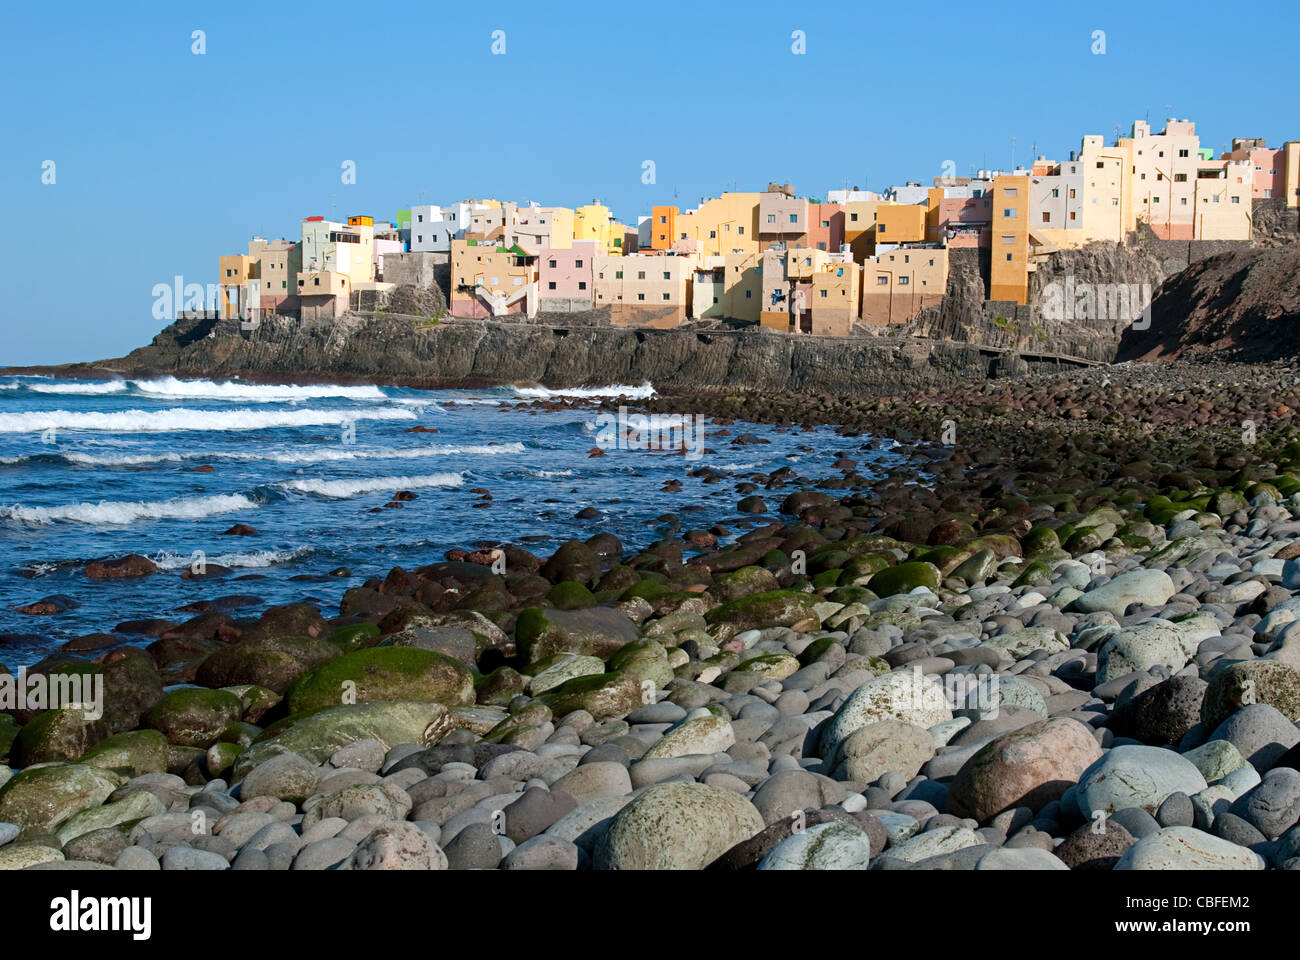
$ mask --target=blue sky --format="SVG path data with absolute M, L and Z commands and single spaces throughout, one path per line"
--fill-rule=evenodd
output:
M 1283 3 L 1259 16 L 1215 4 L 922 4 L 883 15 L 866 5 L 644 3 L 484 5 L 334 3 L 249 5 L 88 3 L 10 4 L 0 42 L 0 190 L 6 221 L 0 246 L 1 365 L 91 360 L 120 355 L 154 337 L 152 286 L 180 274 L 189 282 L 214 282 L 219 254 L 244 252 L 251 235 L 297 237 L 302 216 L 365 214 L 389 220 L 399 207 L 485 195 L 575 206 L 598 197 L 630 224 L 657 202 L 687 207 L 727 189 L 760 190 L 775 178 L 812 197 L 846 184 L 871 189 L 940 175 L 949 159 L 961 175 L 978 166 L 1004 166 L 1037 152 L 1062 159 L 1086 133 L 1112 134 L 1145 117 L 1158 129 L 1167 113 L 1197 121 L 1202 143 L 1219 151 L 1233 135 L 1300 140 L 1300 114 L 1288 65 L 1300 12 Z M 356 162 L 356 185 L 341 184 L 341 163 Z M 192 54 L 192 31 L 205 30 L 206 53 Z M 505 31 L 505 55 L 491 53 L 494 30 Z M 1093 31 L 1105 30 L 1106 53 L 1093 55 Z M 794 30 L 805 31 L 806 54 L 791 52 Z M 656 164 L 656 184 L 641 183 L 645 159 Z M 42 184 L 42 163 L 55 162 L 55 184 Z

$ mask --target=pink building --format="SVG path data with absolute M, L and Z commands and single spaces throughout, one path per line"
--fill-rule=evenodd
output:
M 833 253 L 838 252 L 844 242 L 845 214 L 844 207 L 840 204 L 810 204 L 808 206 L 808 247 Z
M 1252 192 L 1252 199 L 1281 198 L 1285 197 L 1285 155 L 1283 150 L 1267 148 L 1262 140 L 1238 140 L 1233 141 L 1234 149 L 1220 159 L 1247 160 L 1251 163 L 1253 171 Z
M 575 240 L 571 248 L 544 248 L 539 255 L 539 307 L 542 312 L 578 312 L 591 310 L 593 306 L 593 259 L 599 251 L 596 240 Z
M 991 196 L 966 198 L 942 198 L 939 203 L 939 218 L 941 237 L 949 247 L 988 247 L 990 242 L 990 228 L 992 219 Z

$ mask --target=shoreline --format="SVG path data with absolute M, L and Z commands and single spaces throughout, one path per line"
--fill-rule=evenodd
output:
M 844 441 L 838 474 L 799 483 L 796 469 L 725 476 L 750 527 L 726 548 L 709 539 L 729 519 L 697 514 L 663 491 L 677 522 L 670 536 L 632 550 L 607 533 L 568 542 L 548 558 L 505 543 L 499 556 L 473 544 L 413 571 L 394 570 L 346 593 L 338 615 L 293 603 L 252 619 L 202 614 L 145 648 L 116 648 L 92 663 L 55 655 L 35 666 L 103 675 L 108 708 L 102 721 L 80 721 L 68 710 L 18 716 L 7 761 L 19 774 L 0 767 L 0 820 L 21 824 L 0 862 L 86 861 L 125 868 L 362 868 L 392 856 L 401 868 L 816 868 L 820 856 L 857 869 L 948 868 L 1135 868 L 1170 857 L 1184 866 L 1284 867 L 1300 852 L 1300 832 L 1262 817 L 1250 799 L 1282 777 L 1300 739 L 1300 655 L 1278 614 L 1300 583 L 1290 552 L 1300 530 L 1300 389 L 1291 367 L 1174 366 L 1105 368 L 864 398 L 727 390 L 690 394 L 692 409 L 739 438 L 745 421 L 803 426 L 835 423 Z M 258 845 L 241 831 L 183 838 L 170 824 L 207 805 L 276 836 Z M 863 436 L 900 442 L 908 463 L 862 477 L 853 454 Z M 1110 796 L 1101 788 L 1134 767 L 1168 770 L 1153 796 Z M 1027 774 L 1003 753 L 1013 736 L 1043 748 L 1051 769 Z M 1214 831 L 1213 797 L 1226 797 L 1254 833 Z M 1230 769 L 1208 768 L 1197 751 L 1217 740 L 1234 746 Z M 681 412 L 682 394 L 627 404 L 651 412 Z M 74 781 L 88 788 L 70 808 L 49 799 Z M 1251 750 L 1260 723 L 1281 748 Z M 1101 834 L 1091 833 L 1093 809 L 1110 811 Z M 354 685 L 356 703 L 338 702 L 339 683 Z M 1241 680 L 1255 683 L 1256 704 L 1241 701 Z M 793 832 L 788 815 L 801 810 L 809 829 Z M 504 810 L 504 834 L 490 825 L 494 809 Z

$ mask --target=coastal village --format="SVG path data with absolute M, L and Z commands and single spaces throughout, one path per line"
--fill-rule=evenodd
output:
M 303 218 L 299 239 L 251 239 L 246 253 L 219 257 L 218 315 L 254 329 L 270 313 L 329 319 L 382 298 L 401 284 L 429 288 L 438 270 L 449 273 L 446 313 L 456 319 L 607 311 L 613 325 L 667 329 L 698 320 L 733 320 L 784 333 L 839 336 L 906 323 L 944 298 L 954 251 L 974 250 L 990 300 L 1022 305 L 1029 301 L 1033 271 L 1052 253 L 1098 241 L 1122 242 L 1143 225 L 1164 241 L 1250 241 L 1261 201 L 1296 209 L 1300 199 L 1300 140 L 1269 147 L 1264 140 L 1238 138 L 1220 155 L 1202 146 L 1193 121 L 1170 119 L 1158 134 L 1143 120 L 1109 146 L 1101 135 L 1087 135 L 1066 160 L 1035 159 L 1031 166 L 935 177 L 930 185 L 914 182 L 881 190 L 831 189 L 822 197 L 800 196 L 790 184 L 769 183 L 763 192 L 728 192 L 687 209 L 657 204 L 634 225 L 621 222 L 598 200 L 574 208 L 490 199 L 410 206 L 387 220 L 359 214 L 338 222 L 316 215 Z

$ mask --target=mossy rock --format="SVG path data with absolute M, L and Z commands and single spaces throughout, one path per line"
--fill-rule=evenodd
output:
M 342 626 L 335 629 L 329 634 L 327 640 L 340 648 L 343 653 L 348 653 L 375 646 L 380 642 L 381 633 L 377 624 L 369 622 L 364 622 Z
M 508 666 L 501 666 L 486 675 L 476 676 L 474 682 L 475 686 L 476 702 L 480 704 L 502 706 L 506 705 L 515 697 L 523 693 L 525 686 L 524 677 L 516 670 Z
M 624 645 L 610 659 L 608 664 L 609 670 L 623 673 L 633 677 L 640 682 L 652 681 L 659 690 L 675 677 L 669 664 L 666 648 L 652 637 Z
M 600 575 L 601 565 L 599 558 L 590 546 L 579 540 L 571 540 L 564 543 L 545 563 L 541 569 L 542 575 L 552 582 L 574 581 L 588 585 Z
M 819 589 L 831 589 L 836 585 L 844 573 L 843 569 L 832 569 L 823 571 L 815 575 L 812 581 L 814 588 Z
M 994 574 L 997 566 L 998 558 L 992 550 L 986 548 L 978 551 L 951 572 L 950 576 L 973 586 L 982 585 Z
M 197 683 L 213 688 L 257 684 L 282 694 L 294 680 L 310 670 L 340 655 L 340 648 L 328 640 L 304 636 L 281 636 L 248 641 L 215 651 L 201 663 L 195 677 Z
M 1065 542 L 1064 547 L 1073 557 L 1100 549 L 1104 540 L 1095 528 L 1089 527 L 1078 527 Z
M 256 684 L 243 684 L 223 688 L 239 697 L 244 708 L 242 720 L 251 724 L 256 723 L 265 715 L 282 701 L 282 695 L 266 687 Z
M 336 706 L 346 702 L 358 703 L 391 700 L 425 700 L 443 703 L 449 707 L 466 705 L 474 703 L 474 690 L 471 670 L 459 660 L 438 652 L 412 647 L 375 647 L 341 656 L 305 674 L 291 685 L 286 694 L 286 705 L 290 715 Z
M 821 551 L 809 558 L 809 572 L 821 572 L 840 569 L 852 558 L 852 554 L 842 548 L 832 547 Z
M 251 723 L 240 721 L 229 725 L 219 737 L 219 742 L 236 744 L 242 748 L 246 748 L 256 741 L 263 732 L 263 728 Z
M 0 760 L 8 759 L 12 745 L 21 728 L 18 722 L 8 714 L 0 714 Z
M 1023 556 L 1030 559 L 1044 552 L 1061 548 L 1061 543 L 1057 531 L 1049 527 L 1041 526 L 1031 529 L 1021 540 L 1021 545 Z
M 1248 505 L 1245 498 L 1235 491 L 1223 490 L 1213 496 L 1209 504 L 1209 511 L 1225 518 L 1236 512 L 1248 509 Z
M 799 664 L 805 666 L 818 661 L 833 646 L 839 646 L 838 642 L 834 637 L 826 636 L 815 640 L 801 651 L 798 657 Z
M 113 735 L 102 740 L 87 751 L 81 758 L 81 762 L 96 768 L 114 770 L 130 777 L 167 771 L 169 758 L 167 740 L 161 732 L 154 730 L 136 730 Z
M 787 653 L 767 653 L 741 662 L 736 668 L 737 672 L 754 673 L 767 679 L 784 680 L 800 668 L 800 662 L 793 656 Z
M 107 726 L 102 719 L 87 719 L 84 710 L 77 705 L 42 712 L 22 728 L 10 750 L 15 767 L 27 767 L 44 762 L 76 760 L 88 749 L 107 735 Z
M 1255 703 L 1270 704 L 1293 723 L 1300 719 L 1300 670 L 1280 661 L 1254 660 L 1231 664 L 1211 674 L 1201 709 L 1201 719 L 1205 729 L 1211 731 L 1242 707 Z
M 514 628 L 519 653 L 527 663 L 535 663 L 557 653 L 576 653 L 606 660 L 622 646 L 640 638 L 638 627 L 618 609 L 603 607 L 565 611 L 552 608 L 530 607 L 521 612 Z
M 845 586 L 834 589 L 826 598 L 830 601 L 847 605 L 857 603 L 866 605 L 879 598 L 874 592 L 864 586 Z
M 625 601 L 635 598 L 640 598 L 651 601 L 673 591 L 663 581 L 649 577 L 645 577 L 637 583 L 629 587 L 620 594 L 620 599 Z
M 547 594 L 547 600 L 556 608 L 562 610 L 572 610 L 592 607 L 596 606 L 596 598 L 590 590 L 582 584 L 574 581 L 565 581 L 554 586 Z
M 527 692 L 534 696 L 555 688 L 576 677 L 604 674 L 606 665 L 599 657 L 568 653 L 558 653 L 530 666 L 532 676 L 527 685 Z
M 237 757 L 242 751 L 241 745 L 235 743 L 219 741 L 208 748 L 205 757 L 205 765 L 207 774 L 211 777 L 219 777 L 224 778 L 232 768 Z
M 1021 571 L 1012 584 L 1013 588 L 1028 585 L 1036 584 L 1050 581 L 1054 569 L 1050 564 L 1038 559 L 1034 559 L 1025 564 Z
M 198 688 L 182 688 L 165 694 L 145 717 L 145 727 L 162 732 L 170 744 L 205 749 L 215 742 L 225 728 L 242 717 L 243 705 L 239 697 L 225 690 L 213 690 Z
M 11 822 L 24 831 L 51 832 L 81 810 L 99 806 L 127 779 L 109 771 L 78 763 L 45 765 L 21 771 L 0 787 L 0 822 Z
M 727 602 L 708 611 L 704 617 L 710 625 L 727 624 L 739 631 L 777 626 L 789 627 L 815 616 L 814 608 L 821 598 L 815 595 L 788 590 L 774 590 L 751 595 Z
M 338 706 L 308 714 L 289 717 L 264 731 L 260 739 L 238 756 L 232 775 L 232 783 L 237 782 L 251 769 L 276 754 L 286 751 L 298 754 L 313 764 L 322 764 L 338 749 L 358 740 L 373 739 L 382 744 L 385 750 L 402 743 L 429 745 L 438 741 L 452 729 L 448 707 L 433 701 L 400 700 L 396 701 L 360 703 Z
M 990 534 L 968 541 L 964 546 L 976 552 L 986 549 L 991 550 L 999 561 L 1010 557 L 1022 557 L 1020 542 L 1014 537 L 1009 534 Z
M 555 716 L 563 716 L 576 710 L 585 710 L 598 720 L 613 717 L 623 717 L 644 703 L 641 682 L 631 676 L 615 672 L 574 678 L 540 697 L 541 701 L 549 707 Z
M 873 576 L 868 585 L 880 598 L 911 592 L 919 587 L 925 587 L 933 591 L 938 590 L 940 577 L 939 569 L 933 564 L 922 561 L 910 561 L 880 571 Z
M 724 602 L 759 593 L 779 589 L 780 585 L 772 571 L 762 566 L 751 565 L 718 575 L 709 592 Z
M 919 549 L 913 558 L 913 562 L 925 562 L 933 564 L 939 569 L 941 576 L 945 577 L 975 554 L 974 550 L 966 546 L 945 545 L 924 549 Z
M 890 554 L 883 552 L 873 552 L 854 556 L 842 567 L 845 582 L 855 581 L 861 578 L 867 578 L 885 568 L 891 566 L 895 559 Z

